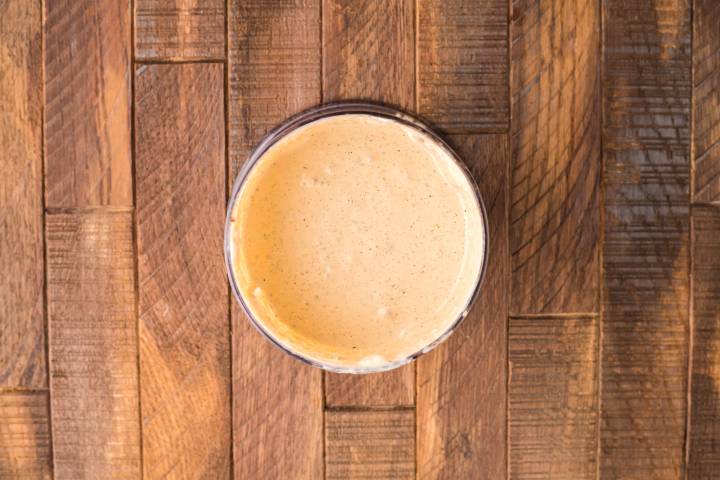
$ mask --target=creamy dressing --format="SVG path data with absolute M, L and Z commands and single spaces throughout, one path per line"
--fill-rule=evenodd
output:
M 484 247 L 484 226 L 475 190 L 451 154 L 427 135 L 401 123 L 364 114 L 343 114 L 320 119 L 295 130 L 270 147 L 251 170 L 237 197 L 231 216 L 231 264 L 240 295 L 256 320 L 268 334 L 291 351 L 338 368 L 373 368 L 404 360 L 442 336 L 464 312 L 475 289 L 482 267 Z

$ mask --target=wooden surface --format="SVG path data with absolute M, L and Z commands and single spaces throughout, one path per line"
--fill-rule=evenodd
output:
M 0 168 L 7 180 L 0 182 L 0 278 L 0 387 L 16 387 L 41 388 L 46 386 L 46 354 L 44 334 L 44 304 L 43 300 L 44 278 L 43 255 L 42 125 L 41 54 L 41 10 L 39 4 L 22 0 L 6 1 L 0 8 L 0 130 Z
M 222 240 L 225 206 L 225 140 L 222 65 L 217 64 L 142 65 L 135 70 L 135 123 L 136 219 L 138 278 L 139 363 L 144 470 L 144 478 L 229 478 L 231 470 L 230 341 L 227 289 L 223 272 Z
M 690 6 L 688 0 L 658 1 L 612 0 L 604 3 L 605 61 L 603 84 L 604 114 L 603 291 L 602 399 L 600 474 L 609 478 L 625 475 L 631 478 L 679 478 L 683 474 L 687 405 L 689 281 L 689 212 L 691 58 L 690 53 Z
M 0 479 L 439 479 L 458 480 L 619 479 L 720 480 L 720 27 L 720 2 L 713 0 L 388 0 L 125 0 L 104 4 L 91 0 L 0 0 L 0 385 Z M 238 170 L 261 137 L 285 118 L 311 106 L 340 99 L 380 101 L 418 114 L 433 124 L 459 152 L 479 184 L 490 219 L 490 261 L 479 300 L 458 330 L 434 351 L 396 371 L 363 377 L 326 374 L 284 355 L 256 332 L 229 293 L 221 245 L 227 196 Z
M 131 58 L 132 48 L 130 35 L 131 21 L 129 0 L 119 0 L 103 6 L 94 0 L 62 0 L 58 1 L 44 1 L 43 37 L 44 51 L 44 146 L 46 207 L 66 207 L 112 205 L 132 206 L 131 156 Z
M 110 478 L 125 479 L 137 478 L 140 472 L 140 437 L 137 362 L 137 346 L 134 253 L 131 211 L 96 211 L 55 213 L 46 215 L 47 253 L 47 296 L 49 331 L 51 414 L 55 478 L 71 479 L 94 478 Z

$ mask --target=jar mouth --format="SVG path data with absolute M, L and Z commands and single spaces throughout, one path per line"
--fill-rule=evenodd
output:
M 268 340 L 287 354 L 305 363 L 322 369 L 339 373 L 374 373 L 394 369 L 406 364 L 435 347 L 449 337 L 465 318 L 476 301 L 486 273 L 489 247 L 488 219 L 485 205 L 476 182 L 465 164 L 456 152 L 424 122 L 409 114 L 383 105 L 363 102 L 337 102 L 314 107 L 294 115 L 277 126 L 266 135 L 252 151 L 235 178 L 227 209 L 224 236 L 224 253 L 226 269 L 233 294 L 253 326 Z M 358 114 L 396 121 L 425 135 L 443 149 L 452 158 L 464 175 L 476 198 L 482 227 L 483 249 L 481 256 L 481 262 L 474 288 L 461 314 L 447 328 L 428 344 L 402 359 L 371 365 L 351 365 L 344 363 L 332 363 L 297 350 L 291 343 L 278 338 L 264 326 L 262 321 L 256 317 L 243 295 L 236 278 L 233 263 L 232 214 L 243 186 L 247 180 L 250 173 L 267 151 L 280 140 L 292 132 L 303 126 L 325 118 L 350 114 Z

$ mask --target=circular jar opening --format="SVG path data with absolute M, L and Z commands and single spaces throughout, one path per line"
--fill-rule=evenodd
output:
M 365 373 L 395 368 L 426 352 L 448 336 L 466 315 L 476 296 L 485 270 L 488 244 L 486 213 L 475 182 L 453 150 L 420 121 L 396 110 L 371 104 L 343 103 L 314 108 L 288 120 L 268 135 L 253 152 L 237 177 L 230 199 L 225 232 L 225 257 L 232 290 L 251 321 L 264 335 L 284 351 L 315 366 L 338 372 Z

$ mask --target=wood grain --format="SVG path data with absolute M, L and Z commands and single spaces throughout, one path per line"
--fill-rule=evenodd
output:
M 511 84 L 512 106 L 511 135 L 512 165 L 511 169 L 510 244 L 512 259 L 512 287 L 511 314 L 598 312 L 599 171 L 600 153 L 599 17 L 597 0 L 513 0 L 511 16 Z
M 0 169 L 3 174 L 0 180 L 0 282 L 0 387 L 22 387 L 41 388 L 46 386 L 43 291 L 44 281 L 43 250 L 43 220 L 41 130 L 41 11 L 39 2 L 12 0 L 0 4 Z
M 362 479 L 383 480 L 413 480 L 415 476 L 415 416 L 413 410 L 389 410 L 387 411 L 327 411 L 325 433 L 326 439 L 326 480 L 358 480 Z
M 509 469 L 511 479 L 563 479 L 572 480 L 595 479 L 597 471 L 598 369 L 598 317 L 580 318 L 539 317 L 535 318 L 509 318 L 509 365 L 510 371 L 508 395 Z M 632 478 L 622 476 L 606 478 Z
M 45 10 L 44 23 L 45 111 L 44 124 L 46 205 L 52 207 L 66 207 L 108 205 L 132 206 L 130 119 L 130 69 L 131 53 L 129 0 L 120 0 L 106 4 L 91 0 L 55 0 L 43 2 Z
M 51 403 L 55 479 L 137 479 L 141 474 L 137 355 L 137 337 L 134 256 L 131 212 L 95 211 L 91 212 L 48 214 L 46 222 L 47 240 L 47 276 Z
M 506 478 L 505 418 L 506 400 L 506 324 L 508 311 L 509 273 L 507 210 L 507 168 L 509 160 L 508 140 L 505 135 L 470 135 L 450 137 L 450 142 L 464 159 L 477 181 L 487 208 L 489 223 L 489 262 L 480 296 L 468 316 L 448 340 L 417 361 L 417 397 L 418 479 L 486 478 L 500 480 Z
M 137 0 L 135 4 L 135 55 L 137 60 L 223 60 L 225 56 L 225 5 L 223 0 Z
M 223 93 L 223 66 L 219 64 L 145 65 L 136 70 L 135 95 L 138 272 L 139 276 L 140 364 L 144 474 L 145 479 L 172 477 L 183 478 L 229 478 L 231 469 L 231 438 L 229 312 L 222 243 L 226 193 Z
M 414 395 L 415 369 L 407 366 L 386 372 L 360 375 L 326 373 L 325 382 L 325 404 L 330 407 L 343 406 L 412 406 L 415 401 Z
M 385 103 L 408 110 L 413 108 L 415 101 L 414 47 L 414 13 L 413 2 L 409 0 L 394 0 L 383 2 L 367 0 L 323 0 L 322 84 L 324 101 L 359 99 Z M 405 405 L 413 403 L 415 370 L 414 363 L 395 370 L 376 375 L 356 376 L 349 378 L 332 378 L 339 374 L 326 373 L 326 402 L 330 405 Z
M 482 0 L 475 2 L 464 2 L 460 0 L 419 0 L 417 4 L 417 100 L 418 112 L 447 133 L 507 132 L 509 122 L 508 73 L 508 0 Z
M 318 103 L 320 98 L 320 0 L 290 0 L 280 4 L 266 0 L 232 0 L 229 4 L 229 151 L 233 178 L 251 150 L 270 129 L 291 115 Z M 233 345 L 233 380 L 234 472 L 237 479 L 318 478 L 323 477 L 322 412 L 322 373 L 289 357 L 272 345 L 255 330 L 233 299 L 232 317 Z
M 712 480 L 720 471 L 720 258 L 720 207 L 693 207 L 692 267 L 693 277 L 693 337 L 690 420 L 689 427 L 689 460 L 687 470 L 687 480 Z
M 234 402 L 233 407 L 235 479 L 245 479 L 272 480 L 285 478 L 312 479 L 323 477 L 323 408 L 320 370 L 303 364 L 284 353 L 259 334 L 238 306 L 233 305 L 233 392 Z
M 689 207 L 690 35 L 690 6 L 688 0 L 609 0 L 604 3 L 604 71 L 603 86 L 604 108 L 604 239 L 602 409 L 600 474 L 602 478 L 682 478 L 684 465 L 683 454 L 686 418 L 689 290 L 688 267 Z
M 390 0 L 381 2 L 370 0 L 323 0 L 323 101 L 361 99 L 387 103 L 403 109 L 412 109 L 415 103 L 414 34 L 414 9 L 412 0 Z
M 321 86 L 320 77 L 320 0 L 288 0 L 280 3 L 269 0 L 229 0 L 228 14 L 229 46 L 229 72 L 228 76 L 229 94 L 229 149 L 232 172 L 237 172 L 251 150 L 266 133 L 287 117 L 316 104 L 320 101 Z
M 27 479 L 48 480 L 52 479 L 51 456 L 51 443 L 48 419 L 48 403 L 47 392 L 1 392 L 0 397 L 0 478 L 7 479 Z
M 720 202 L 720 2 L 713 0 L 695 0 L 693 17 L 694 21 L 692 50 L 694 78 L 693 91 L 693 119 L 694 123 L 693 134 L 693 166 L 695 171 L 694 200 L 700 202 Z

